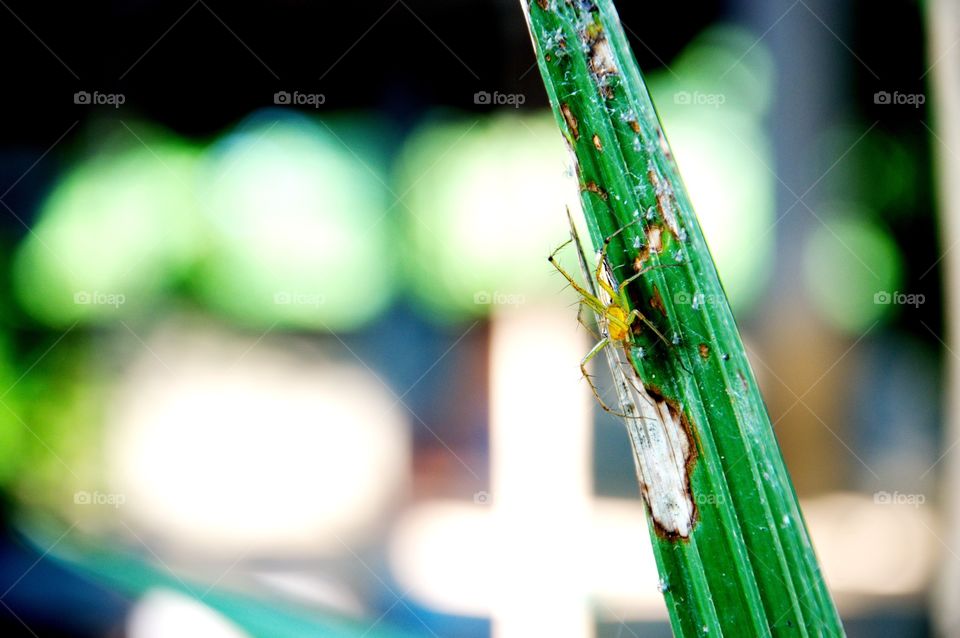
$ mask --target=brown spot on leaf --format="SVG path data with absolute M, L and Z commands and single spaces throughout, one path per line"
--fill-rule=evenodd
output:
M 561 112 L 568 127 L 575 140 L 579 139 L 579 125 L 578 121 L 567 104 L 563 103 L 561 106 Z
M 582 190 L 585 191 L 594 193 L 600 196 L 603 200 L 607 200 L 608 196 L 607 192 L 593 181 L 590 181 L 582 186 Z
M 634 133 L 639 134 L 641 130 L 639 123 L 636 119 L 631 119 L 627 121 Z
M 644 267 L 651 254 L 660 253 L 662 250 L 662 229 L 659 225 L 653 224 L 646 229 L 646 243 L 634 259 L 633 266 L 635 272 L 640 272 Z
M 613 52 L 606 37 L 602 33 L 590 41 L 590 61 L 591 69 L 597 76 L 601 78 L 618 73 L 618 70 L 614 60 Z
M 597 81 L 597 85 L 601 93 L 606 99 L 614 98 L 613 89 L 605 80 L 610 76 L 619 73 L 613 50 L 604 32 L 603 25 L 597 20 L 593 20 L 584 27 L 581 34 L 589 52 L 589 66 Z
M 603 150 L 603 146 L 599 137 L 597 134 L 593 134 L 592 140 L 593 144 L 598 151 L 602 152 Z
M 650 302 L 649 302 L 651 307 L 657 310 L 662 314 L 666 315 L 666 312 L 661 294 L 657 285 L 654 284 Z
M 648 171 L 648 179 L 655 189 L 658 210 L 673 235 L 679 239 L 679 226 L 677 222 L 675 211 L 676 200 L 670 184 L 661 182 L 657 171 L 651 167 Z
M 704 343 L 699 343 L 698 349 L 700 356 L 704 359 L 708 359 L 710 354 L 710 349 L 708 345 Z
M 541 9 L 546 11 L 548 8 L 549 4 L 549 0 L 536 0 L 537 4 L 539 5 Z

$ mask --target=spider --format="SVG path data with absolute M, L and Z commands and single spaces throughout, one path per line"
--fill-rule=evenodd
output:
M 581 311 L 585 304 L 595 313 L 600 331 L 600 339 L 580 362 L 580 368 L 600 406 L 609 413 L 626 418 L 636 418 L 636 414 L 624 414 L 611 409 L 604 401 L 586 368 L 590 361 L 607 347 L 622 347 L 629 358 L 630 347 L 634 345 L 633 330 L 638 320 L 650 329 L 669 347 L 670 343 L 660 330 L 637 309 L 630 309 L 625 290 L 628 285 L 654 268 L 676 264 L 652 265 L 642 269 L 618 284 L 607 256 L 610 241 L 631 224 L 621 228 L 605 239 L 593 275 L 600 290 L 595 289 L 589 276 L 590 272 L 579 239 L 568 209 L 572 237 L 551 253 L 548 260 L 581 296 Z M 590 290 L 581 285 L 557 262 L 556 255 L 571 242 L 576 245 L 580 263 Z

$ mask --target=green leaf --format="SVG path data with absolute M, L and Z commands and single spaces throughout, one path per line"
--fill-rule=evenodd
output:
M 574 158 L 586 225 L 596 251 L 613 235 L 604 253 L 614 285 L 639 272 L 616 304 L 642 313 L 625 342 L 614 343 L 613 374 L 634 384 L 620 391 L 624 412 L 632 405 L 644 414 L 626 420 L 633 439 L 661 583 L 676 636 L 839 636 L 844 632 L 822 575 L 769 419 L 713 263 L 645 85 L 610 0 L 521 0 L 555 118 Z

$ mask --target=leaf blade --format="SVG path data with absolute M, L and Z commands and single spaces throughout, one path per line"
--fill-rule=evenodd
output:
M 698 512 L 689 537 L 665 537 L 652 515 L 650 529 L 671 620 L 676 635 L 843 635 L 842 626 L 824 582 L 768 416 L 718 276 L 653 105 L 610 0 L 521 0 L 554 116 L 574 159 L 585 219 L 594 248 L 602 247 L 604 238 L 621 231 L 609 247 L 608 256 L 613 272 L 633 274 L 635 266 L 674 266 L 651 269 L 630 286 L 627 296 L 631 306 L 657 322 L 673 343 L 667 347 L 650 334 L 635 334 L 628 364 L 648 392 L 675 406 L 688 422 L 697 455 L 689 470 L 689 484 Z

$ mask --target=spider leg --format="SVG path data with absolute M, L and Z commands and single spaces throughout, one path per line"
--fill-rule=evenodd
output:
M 605 238 L 600 252 L 600 256 L 595 274 L 596 279 L 600 285 L 612 298 L 616 298 L 623 286 L 622 283 L 615 288 L 605 281 L 600 275 L 603 266 L 606 262 L 609 246 L 613 238 L 620 234 L 627 228 L 636 223 L 640 222 L 639 218 L 626 224 L 610 235 Z
M 573 242 L 573 239 L 571 238 L 559 245 L 550 255 L 549 260 L 552 261 L 559 252 L 568 245 Z
M 605 239 L 605 243 L 609 243 L 612 239 L 621 233 L 627 228 L 637 223 L 641 222 L 641 218 L 638 217 L 624 225 Z
M 592 327 L 584 320 L 583 313 L 584 306 L 588 305 L 584 302 L 580 300 L 578 309 L 577 316 L 578 323 L 582 326 L 593 336 L 600 341 L 602 338 L 598 333 L 594 331 Z
M 682 264 L 653 264 L 655 265 L 648 266 L 642 269 L 621 282 L 620 283 L 617 288 L 617 293 L 618 293 L 625 289 L 627 285 L 631 283 L 643 275 L 647 274 L 649 271 L 660 268 L 673 267 L 678 267 Z
M 616 291 L 602 274 L 603 268 L 607 263 L 606 258 L 607 244 L 605 243 L 600 252 L 600 256 L 598 260 L 594 275 L 595 280 L 602 290 L 606 292 L 610 297 L 611 299 L 615 299 L 617 295 Z
M 606 347 L 614 345 L 608 336 L 600 340 L 582 360 L 580 366 L 582 374 L 587 381 L 593 394 L 600 406 L 604 411 L 616 416 L 627 419 L 633 419 L 644 418 L 634 414 L 628 414 L 617 411 L 608 406 L 602 398 L 596 385 L 593 383 L 592 376 L 588 374 L 586 367 L 589 362 Z
M 609 338 L 603 338 L 585 355 L 580 364 L 581 373 L 586 380 L 597 401 L 604 410 L 608 412 L 615 413 L 610 407 L 606 405 L 586 368 L 587 364 L 605 348 L 611 344 Z
M 636 309 L 633 309 L 628 316 L 628 323 L 632 325 L 635 319 L 639 319 L 657 335 L 659 339 L 663 341 L 669 348 L 673 345 L 652 322 L 647 319 L 643 313 Z
M 635 319 L 638 318 L 657 335 L 657 336 L 668 348 L 672 348 L 673 345 L 652 322 L 647 319 L 639 310 L 633 309 L 629 316 L 629 322 L 632 324 Z M 684 363 L 682 359 L 678 356 L 677 360 L 682 368 L 687 372 L 691 374 L 691 371 Z
M 547 259 L 568 282 L 583 298 L 587 304 L 596 309 L 602 309 L 603 305 L 600 300 L 589 291 L 582 286 L 560 265 L 556 259 L 556 255 L 563 247 L 572 242 L 572 239 L 566 242 L 555 250 Z

